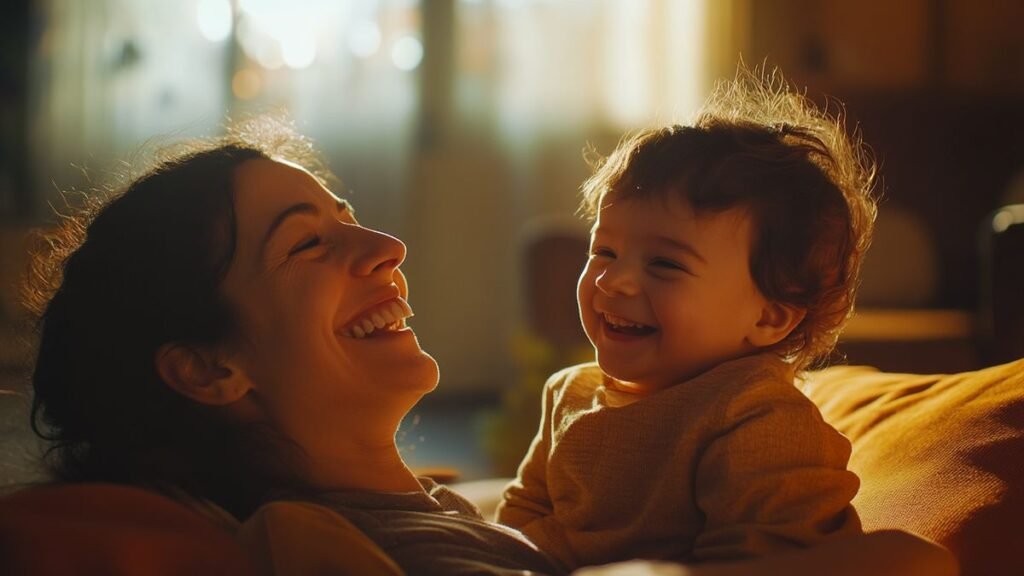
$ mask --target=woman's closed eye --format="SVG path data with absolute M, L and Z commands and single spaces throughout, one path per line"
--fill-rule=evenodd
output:
M 298 244 L 289 251 L 289 256 L 290 256 L 321 245 L 321 238 L 315 235 L 304 240 Z
M 596 247 L 589 251 L 589 256 L 594 257 L 611 258 L 615 259 L 616 255 L 611 249 L 604 247 Z

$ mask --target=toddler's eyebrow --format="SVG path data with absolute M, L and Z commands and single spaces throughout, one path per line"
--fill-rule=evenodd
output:
M 707 264 L 706 259 L 690 244 L 668 236 L 659 235 L 655 235 L 654 238 L 658 243 L 666 245 L 672 249 L 686 252 L 702 263 Z

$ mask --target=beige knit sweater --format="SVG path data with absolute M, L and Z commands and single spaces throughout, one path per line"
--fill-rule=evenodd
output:
M 515 480 L 506 490 L 498 512 L 499 521 L 520 530 L 568 569 L 634 558 L 662 559 L 686 562 L 748 558 L 811 545 L 825 538 L 861 532 L 859 518 L 850 503 L 860 485 L 857 476 L 846 469 L 851 443 L 824 422 L 816 406 L 794 387 L 792 367 L 771 354 L 760 354 L 725 363 L 701 375 L 650 396 L 640 397 L 614 389 L 595 363 L 572 367 L 553 375 L 545 387 L 542 423 Z

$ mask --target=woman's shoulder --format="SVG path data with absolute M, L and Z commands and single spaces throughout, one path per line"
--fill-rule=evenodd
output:
M 398 575 L 403 573 L 396 563 L 370 538 L 359 528 L 343 515 L 323 505 L 306 501 L 281 500 L 264 504 L 241 525 L 236 533 L 237 539 L 253 560 L 273 574 L 299 574 L 352 573 L 380 576 Z

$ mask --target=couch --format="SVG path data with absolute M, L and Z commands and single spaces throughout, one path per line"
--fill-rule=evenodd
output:
M 1024 393 L 1024 360 L 1001 358 L 988 368 L 952 374 L 908 374 L 885 372 L 868 367 L 835 366 L 809 374 L 799 386 L 819 406 L 825 418 L 849 438 L 853 446 L 850 467 L 862 480 L 855 502 L 867 531 L 906 530 L 940 543 L 955 555 L 965 576 L 1024 576 Z M 242 523 L 203 503 L 177 501 L 135 488 L 105 485 L 34 486 L 0 498 L 0 574 L 260 574 L 398 574 L 397 567 L 363 535 L 344 520 L 316 506 L 297 503 L 272 503 Z M 999 318 L 1019 318 L 1024 290 L 1019 260 L 1024 251 L 1024 210 L 1019 225 L 1008 227 L 1016 236 L 998 236 L 986 245 L 999 254 L 989 258 L 992 292 L 985 305 Z M 484 508 L 493 509 L 503 480 L 456 486 L 471 495 Z M 1010 324 L 1000 321 L 982 324 L 999 342 L 1018 342 L 1023 323 Z M 992 349 L 1021 358 L 1024 350 L 1005 346 Z M 341 553 L 315 554 L 317 547 Z
M 976 371 L 949 375 L 890 374 L 865 367 L 837 366 L 810 374 L 801 386 L 830 422 L 849 437 L 854 447 L 850 465 L 863 482 L 855 502 L 867 531 L 904 529 L 945 545 L 959 559 L 964 576 L 1024 575 L 1024 405 L 1024 359 Z M 346 547 L 352 565 L 286 570 L 277 573 L 396 574 L 395 566 L 352 526 L 313 505 L 285 504 L 267 506 L 243 524 L 192 503 L 188 505 L 135 488 L 100 485 L 42 486 L 19 491 L 0 499 L 0 574 L 254 574 L 270 558 L 300 558 L 314 554 L 295 554 L 319 546 Z M 465 485 L 465 490 L 485 508 L 493 506 L 501 481 Z M 329 542 L 302 539 L 305 533 L 336 534 Z

